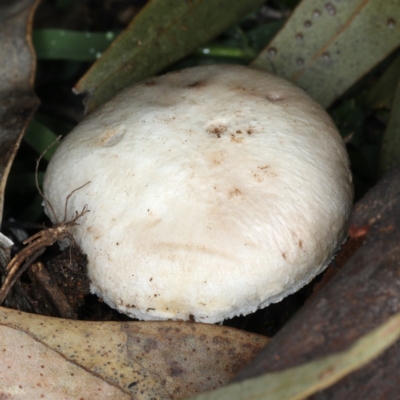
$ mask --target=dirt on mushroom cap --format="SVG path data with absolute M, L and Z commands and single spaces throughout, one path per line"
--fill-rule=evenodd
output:
M 93 291 L 118 310 L 142 319 L 194 319 L 204 322 L 216 322 L 235 315 L 248 313 L 279 300 L 300 288 L 323 270 L 346 235 L 346 223 L 352 203 L 352 187 L 347 154 L 339 134 L 326 112 L 300 89 L 279 78 L 248 67 L 219 65 L 187 69 L 151 79 L 129 88 L 87 118 L 66 138 L 53 157 L 45 178 L 44 191 L 58 214 L 63 214 L 66 194 L 86 181 L 92 182 L 70 199 L 70 214 L 88 204 L 91 212 L 73 232 L 76 241 L 87 255 Z

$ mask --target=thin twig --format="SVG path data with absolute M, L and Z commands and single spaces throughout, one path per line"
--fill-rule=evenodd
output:
M 57 143 L 59 142 L 62 136 L 60 135 L 49 145 L 46 148 L 39 157 L 36 162 L 35 175 L 35 181 L 37 189 L 39 193 L 43 199 L 50 210 L 56 223 L 60 222 L 57 220 L 57 216 L 51 203 L 47 199 L 46 197 L 40 188 L 38 180 L 38 173 L 40 162 L 47 151 Z
M 13 287 L 15 283 L 26 269 L 28 269 L 30 265 L 32 265 L 39 256 L 44 253 L 46 247 L 42 247 L 32 254 L 32 255 L 27 257 L 18 270 L 12 275 L 8 274 L 0 290 L 0 305 L 2 303 L 12 287 Z
M 6 268 L 7 272 L 7 275 L 3 284 L 0 290 L 0 304 L 2 303 L 12 286 L 16 280 L 15 276 L 21 268 L 21 265 L 25 266 L 28 262 L 28 268 L 41 253 L 37 254 L 46 247 L 50 246 L 57 242 L 69 239 L 72 245 L 74 244 L 74 240 L 70 230 L 74 226 L 79 225 L 78 220 L 89 211 L 86 204 L 80 213 L 76 212 L 74 218 L 69 221 L 56 224 L 51 228 L 47 228 L 33 235 L 22 243 L 28 245 L 25 247 L 15 255 Z

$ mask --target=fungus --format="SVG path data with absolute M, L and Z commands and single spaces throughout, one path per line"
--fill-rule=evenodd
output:
M 171 319 L 212 323 L 238 315 L 244 315 L 278 301 L 301 288 L 325 268 L 347 235 L 347 220 L 352 204 L 352 186 L 348 158 L 342 139 L 330 118 L 323 109 L 299 88 L 280 78 L 248 67 L 215 65 L 198 67 L 169 73 L 132 86 L 91 114 L 66 137 L 50 162 L 44 181 L 44 193 L 58 216 L 63 216 L 67 195 L 85 183 L 92 182 L 69 197 L 68 219 L 87 204 L 90 210 L 71 230 L 76 242 L 87 256 L 91 290 L 119 311 L 144 320 Z

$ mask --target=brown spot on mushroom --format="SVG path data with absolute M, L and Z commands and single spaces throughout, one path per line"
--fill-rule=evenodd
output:
M 147 224 L 147 227 L 152 228 L 150 227 L 154 227 L 160 223 L 161 223 L 162 219 L 162 218 L 157 217 L 154 215 L 150 217 Z
M 221 123 L 212 123 L 206 128 L 209 133 L 214 134 L 218 137 L 216 138 L 220 138 L 222 133 L 223 133 L 227 130 L 227 126 L 225 124 Z
M 237 197 L 242 195 L 242 192 L 237 188 L 234 189 L 229 192 L 229 198 Z
M 235 135 L 231 135 L 231 141 L 237 143 L 241 143 L 243 141 L 243 137 L 241 137 L 237 138 Z
M 262 182 L 263 180 L 263 178 L 259 175 L 255 173 L 253 173 L 253 177 L 259 182 Z
M 283 96 L 282 98 L 281 94 L 277 93 L 271 93 L 267 95 L 267 100 L 272 101 L 270 102 L 274 102 L 278 101 L 283 100 Z
M 242 134 L 242 131 L 241 130 L 237 130 L 236 133 L 238 134 Z
M 282 252 L 281 254 L 284 259 L 286 260 L 287 258 L 287 256 L 285 252 Z
M 253 175 L 253 176 L 258 182 L 262 182 L 265 178 L 269 177 L 270 178 L 275 178 L 278 176 L 277 173 L 276 173 L 272 171 L 271 170 L 269 165 L 267 165 L 258 167 L 256 172 L 252 171 Z
M 122 138 L 126 130 L 122 127 L 116 127 L 116 128 L 109 130 L 103 135 L 102 136 L 99 141 L 101 146 L 106 147 L 111 147 L 117 144 Z
M 147 86 L 155 86 L 156 84 L 157 83 L 153 80 L 148 80 L 150 81 L 146 81 L 143 83 Z
M 251 135 L 254 131 L 254 129 L 252 128 L 248 128 L 246 131 L 248 135 Z
M 299 240 L 298 244 L 300 248 L 303 248 L 303 241 L 301 240 Z
M 219 165 L 223 162 L 224 158 L 224 153 L 220 151 L 221 152 L 215 152 L 211 154 L 210 160 L 212 165 L 215 166 Z
M 86 228 L 87 232 L 93 235 L 93 236 L 96 240 L 101 238 L 103 236 L 103 232 L 99 229 L 97 229 L 91 225 Z
M 206 83 L 203 81 L 197 81 L 192 83 L 186 86 L 189 88 L 198 88 L 206 86 Z

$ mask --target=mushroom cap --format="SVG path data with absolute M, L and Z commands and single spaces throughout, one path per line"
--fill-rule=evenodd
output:
M 90 181 L 88 185 L 72 194 L 68 204 L 68 219 L 87 204 L 90 209 L 71 230 L 76 242 L 87 256 L 91 290 L 119 311 L 144 320 L 169 319 L 194 320 L 212 323 L 241 314 L 247 314 L 283 298 L 299 289 L 325 268 L 347 235 L 347 219 L 351 209 L 353 193 L 348 157 L 342 139 L 330 118 L 322 108 L 299 88 L 280 78 L 248 67 L 228 65 L 215 65 L 191 68 L 149 79 L 127 89 L 85 119 L 62 142 L 52 159 L 45 176 L 44 192 L 60 221 L 63 217 L 66 198 L 73 190 Z

